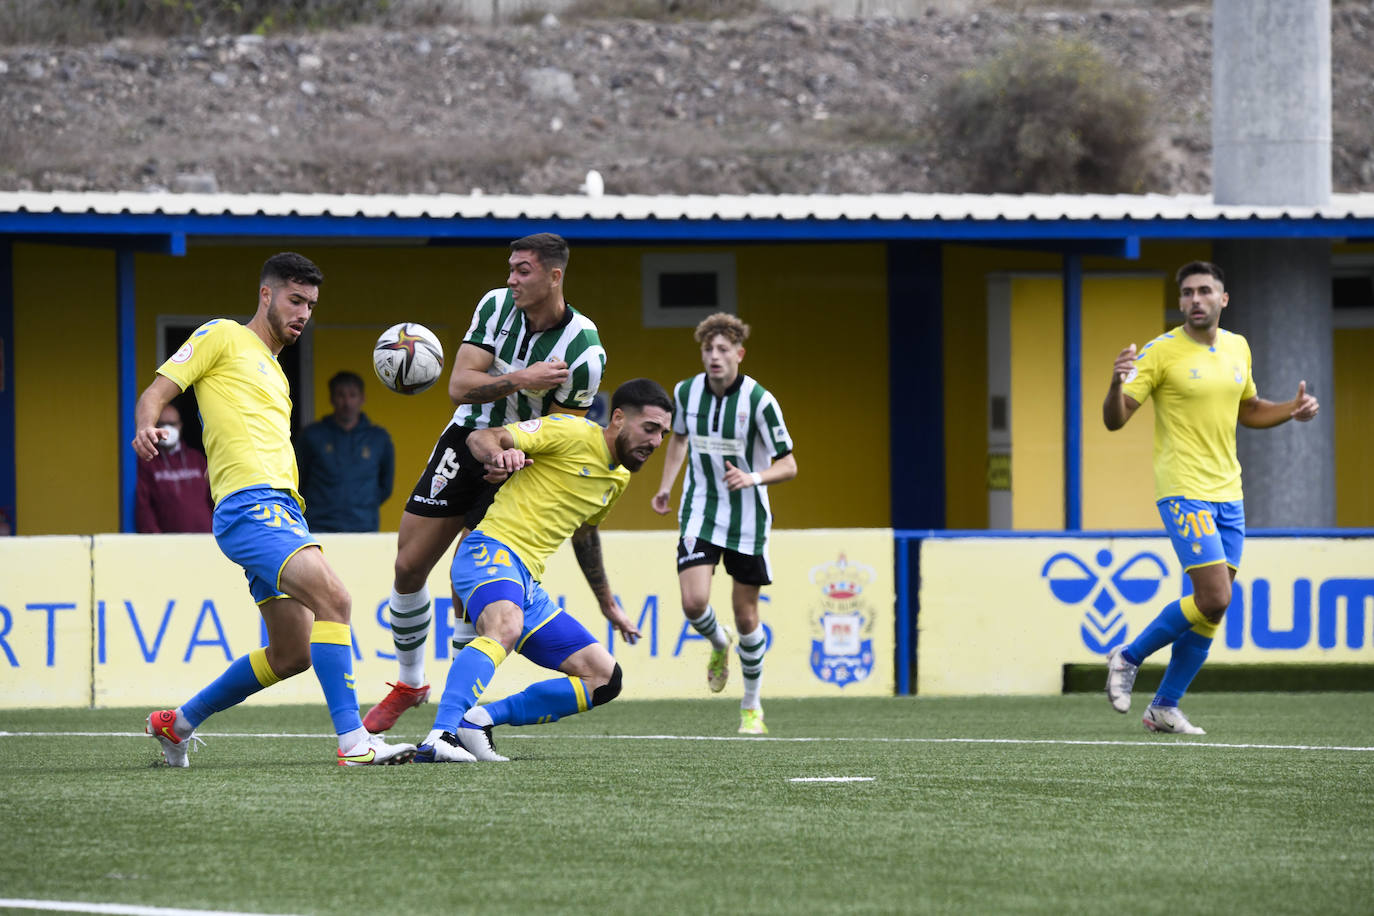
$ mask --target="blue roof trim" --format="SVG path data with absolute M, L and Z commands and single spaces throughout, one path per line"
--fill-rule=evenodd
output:
M 553 231 L 578 240 L 679 241 L 854 241 L 925 240 L 967 243 L 1025 241 L 1065 244 L 1077 240 L 1111 240 L 1130 256 L 1143 239 L 1318 238 L 1368 237 L 1374 234 L 1374 218 L 1128 219 L 861 219 L 719 219 L 536 218 L 524 216 L 501 218 L 370 217 L 361 215 L 170 214 L 23 212 L 0 212 L 0 235 L 47 236 L 167 236 L 169 249 L 177 249 L 176 237 L 264 237 L 309 236 L 323 238 L 428 239 L 501 239 L 528 231 Z

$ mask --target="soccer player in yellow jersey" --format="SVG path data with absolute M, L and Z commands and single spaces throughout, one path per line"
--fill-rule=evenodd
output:
M 1127 713 L 1138 666 L 1153 653 L 1172 643 L 1171 658 L 1156 696 L 1144 713 L 1143 724 L 1151 731 L 1184 734 L 1205 734 L 1182 714 L 1177 705 L 1203 664 L 1231 597 L 1231 586 L 1239 566 L 1245 536 L 1240 467 L 1236 456 L 1235 423 L 1252 428 L 1271 428 L 1292 419 L 1307 421 L 1317 415 L 1319 404 L 1300 381 L 1295 399 L 1276 403 L 1259 398 L 1252 375 L 1250 350 L 1244 338 L 1219 328 L 1220 314 L 1229 302 L 1221 269 L 1208 262 L 1189 262 L 1176 275 L 1184 324 L 1156 338 L 1138 353 L 1133 343 L 1118 354 L 1102 412 L 1108 430 L 1121 429 L 1147 397 L 1155 399 L 1154 471 L 1158 509 L 1190 584 L 1190 593 L 1168 605 L 1129 645 L 1116 647 L 1109 653 L 1106 691 L 1114 710 Z
M 415 753 L 414 745 L 387 743 L 364 729 L 352 680 L 351 598 L 307 528 L 297 487 L 297 470 L 290 434 L 290 386 L 276 358 L 283 348 L 299 339 L 316 306 L 323 277 L 317 266 L 299 254 L 287 252 L 268 258 L 260 274 L 256 315 L 245 325 L 224 318 L 207 322 L 166 362 L 136 404 L 134 451 L 150 460 L 166 430 L 156 425 L 164 405 L 193 384 L 204 423 L 204 438 L 214 502 L 213 533 L 223 553 L 243 568 L 267 629 L 269 644 L 235 660 L 222 675 L 177 709 L 153 712 L 145 729 L 158 740 L 167 764 L 185 768 L 194 730 L 213 713 L 233 706 L 266 687 L 314 666 L 338 737 L 337 763 L 342 766 L 406 763 Z
M 612 396 L 610 424 L 604 429 L 586 418 L 559 414 L 471 432 L 467 441 L 473 455 L 483 463 L 492 479 L 506 479 L 478 528 L 459 544 L 450 571 L 455 602 L 464 606 L 479 635 L 457 654 L 450 668 L 433 727 L 418 749 L 415 762 L 502 761 L 491 740 L 492 726 L 546 723 L 610 702 L 621 692 L 622 672 L 611 654 L 583 625 L 553 603 L 541 585 L 546 558 L 576 531 L 581 565 L 607 619 L 631 645 L 641 634 L 615 599 L 605 575 L 596 528 L 624 492 L 631 473 L 638 470 L 662 442 L 672 423 L 672 402 L 665 390 L 650 379 L 635 379 L 621 385 Z M 474 705 L 507 655 L 512 651 L 565 676 L 536 683 L 515 694 L 480 708 Z

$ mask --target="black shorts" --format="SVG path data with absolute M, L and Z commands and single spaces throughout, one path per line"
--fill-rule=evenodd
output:
M 745 554 L 721 547 L 700 539 L 680 539 L 677 548 L 677 568 L 679 573 L 690 567 L 705 565 L 713 567 L 723 556 L 725 570 L 735 581 L 745 585 L 762 586 L 772 584 L 771 573 L 766 556 Z
M 427 464 L 407 502 L 405 511 L 427 518 L 449 518 L 463 516 L 467 529 L 475 529 L 489 507 L 500 485 L 484 480 L 485 468 L 469 451 L 466 440 L 473 429 L 450 424 L 439 438 Z

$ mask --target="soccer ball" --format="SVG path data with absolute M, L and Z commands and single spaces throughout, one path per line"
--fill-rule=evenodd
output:
M 374 348 L 374 368 L 377 376 L 387 388 L 402 394 L 415 394 L 427 390 L 439 379 L 443 369 L 444 357 L 441 343 L 429 329 L 417 323 L 403 322 L 392 326 L 382 333 Z

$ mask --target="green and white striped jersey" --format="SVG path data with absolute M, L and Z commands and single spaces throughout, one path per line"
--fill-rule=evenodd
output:
M 772 516 L 766 486 L 748 487 L 731 493 L 724 482 L 726 460 L 747 473 L 762 470 L 794 449 L 778 401 L 754 379 L 741 373 L 722 398 L 714 396 L 705 372 L 678 383 L 674 389 L 674 434 L 688 436 L 685 483 L 678 517 L 682 538 L 695 538 L 747 555 L 766 555 Z
M 454 415 L 453 424 L 468 428 L 487 428 L 555 413 L 560 407 L 582 410 L 591 406 L 602 379 L 606 358 L 595 324 L 568 304 L 561 323 L 544 331 L 530 332 L 523 312 L 515 306 L 509 288 L 498 288 L 486 293 L 478 304 L 463 343 L 475 345 L 493 353 L 494 361 L 488 372 L 494 377 L 524 368 L 535 362 L 561 359 L 569 365 L 570 377 L 559 388 L 544 390 L 519 390 L 496 402 L 459 405 Z

